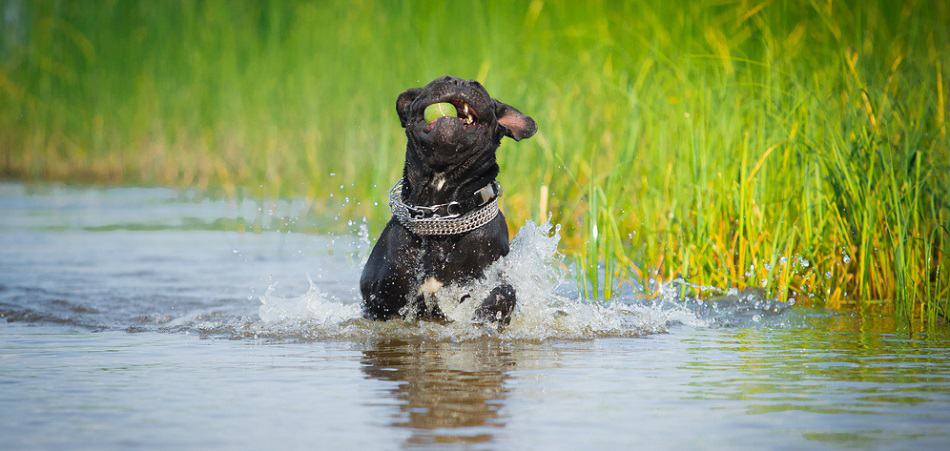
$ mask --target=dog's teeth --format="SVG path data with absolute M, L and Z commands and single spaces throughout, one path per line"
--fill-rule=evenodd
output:
M 468 116 L 469 106 L 467 103 L 464 103 L 463 106 L 463 113 L 467 116 Z

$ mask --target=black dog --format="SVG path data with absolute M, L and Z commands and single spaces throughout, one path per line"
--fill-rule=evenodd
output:
M 394 215 L 383 231 L 363 270 L 360 283 L 364 318 L 384 320 L 402 316 L 431 320 L 441 320 L 445 317 L 431 296 L 443 286 L 480 277 L 486 267 L 509 251 L 507 226 L 504 217 L 496 208 L 500 189 L 495 179 L 499 171 L 495 154 L 504 135 L 518 140 L 532 136 L 536 130 L 535 121 L 514 108 L 492 98 L 480 83 L 447 76 L 437 79 L 422 88 L 412 88 L 399 95 L 396 102 L 397 113 L 408 138 L 403 179 L 390 193 L 390 202 Z M 515 291 L 509 284 L 502 284 L 493 289 L 475 311 L 476 321 L 507 324 L 515 304 Z M 437 103 L 451 103 L 457 111 L 456 117 L 441 117 L 427 122 L 424 116 L 427 107 Z

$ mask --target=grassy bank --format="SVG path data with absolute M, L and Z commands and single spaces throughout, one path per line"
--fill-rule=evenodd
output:
M 397 93 L 446 73 L 481 80 L 494 95 L 537 118 L 541 131 L 534 139 L 500 149 L 505 212 L 513 226 L 549 215 L 564 226 L 566 251 L 590 274 L 588 292 L 609 297 L 619 281 L 683 278 L 697 284 L 724 287 L 762 286 L 781 299 L 815 300 L 834 307 L 881 302 L 893 305 L 903 317 L 936 321 L 950 309 L 950 174 L 946 117 L 950 8 L 946 2 L 712 1 L 683 4 L 548 1 L 516 2 L 369 2 L 109 1 L 89 2 L 0 0 L 5 19 L 0 50 L 0 171 L 10 177 L 198 186 L 234 195 L 299 196 L 325 200 L 345 182 L 347 215 L 371 218 L 374 234 L 387 215 L 384 194 L 400 172 L 405 141 L 392 107 Z

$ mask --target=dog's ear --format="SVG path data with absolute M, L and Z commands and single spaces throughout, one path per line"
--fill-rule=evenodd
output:
M 507 104 L 495 100 L 495 114 L 498 124 L 504 129 L 505 135 L 519 141 L 523 139 L 531 137 L 536 131 L 536 125 L 533 119 Z
M 405 128 L 407 124 L 409 110 L 408 110 L 410 105 L 421 92 L 422 88 L 410 88 L 399 95 L 396 102 L 396 108 L 402 127 Z

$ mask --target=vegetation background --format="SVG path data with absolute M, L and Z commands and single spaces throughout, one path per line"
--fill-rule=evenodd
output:
M 810 300 L 834 307 L 883 304 L 903 317 L 935 323 L 949 311 L 950 158 L 946 123 L 950 3 L 944 1 L 716 0 L 681 2 L 542 1 L 328 1 L 0 0 L 0 175 L 11 179 L 192 186 L 222 195 L 249 198 L 292 196 L 311 200 L 315 216 L 335 207 L 349 218 L 369 217 L 373 235 L 388 216 L 384 193 L 400 174 L 405 142 L 393 108 L 397 93 L 446 73 L 480 80 L 498 97 L 536 118 L 541 130 L 534 139 L 501 147 L 503 206 L 512 227 L 549 216 L 563 227 L 565 250 L 583 271 L 587 296 L 609 298 L 623 281 L 654 289 L 657 281 L 681 278 L 695 284 L 722 287 L 762 287 L 780 299 Z M 343 184 L 352 202 L 332 204 L 330 196 Z

